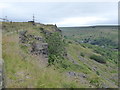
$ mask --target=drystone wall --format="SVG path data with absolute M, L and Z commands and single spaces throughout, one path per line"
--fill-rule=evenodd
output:
M 4 62 L 1 58 L 0 60 L 0 90 L 3 88 L 5 88 L 5 75 L 4 66 Z

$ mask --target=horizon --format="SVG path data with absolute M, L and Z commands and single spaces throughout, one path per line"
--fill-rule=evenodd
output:
M 33 13 L 35 17 L 35 21 L 39 23 L 48 24 L 55 24 L 59 27 L 63 27 L 86 26 L 104 25 L 118 25 L 118 7 L 118 3 L 116 2 L 80 2 L 72 2 L 74 3 L 68 2 L 60 2 L 62 3 L 56 2 L 24 2 L 20 3 L 16 2 L 11 2 L 13 3 L 0 3 L 0 9 L 2 9 L 2 15 L 0 15 L 0 17 L 5 18 L 7 15 L 7 19 L 11 20 L 14 22 L 23 22 L 32 21 Z
M 110 26 L 120 26 L 118 24 L 114 24 L 110 25 L 109 23 L 109 25 L 105 24 L 102 24 L 98 25 L 92 25 L 80 26 L 63 26 L 66 27 L 96 27 L 101 26 L 99 27 Z
M 120 26 L 119 24 L 100 24 L 96 25 L 98 24 L 94 25 L 90 25 L 78 26 L 58 26 L 55 24 L 50 24 L 52 23 L 48 24 L 46 22 L 46 24 L 38 22 L 34 22 L 37 24 L 52 25 L 56 25 L 58 27 L 93 27 L 102 26 L 100 27 L 104 26 L 102 27 L 107 26 Z M 19 22 L 11 22 L 13 23 L 32 23 L 27 21 L 25 22 L 21 22 L 23 21 Z M 5 22 L 9 22 L 11 21 L 0 21 L 1 23 Z

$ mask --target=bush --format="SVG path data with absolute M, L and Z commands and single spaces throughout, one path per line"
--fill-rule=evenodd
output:
M 99 75 L 100 75 L 99 71 L 96 71 L 96 74 Z
M 64 41 L 60 33 L 59 32 L 55 32 L 50 35 L 46 35 L 46 41 L 48 44 L 49 60 L 49 62 L 48 60 L 49 64 L 59 63 L 57 62 L 63 62 L 60 60 L 63 60 L 63 55 L 65 52 L 65 50 L 64 45 L 65 47 Z
M 83 57 L 86 55 L 83 53 L 79 54 Z
M 89 59 L 92 59 L 100 63 L 106 63 L 105 57 L 104 59 L 102 56 L 93 55 L 89 57 L 91 58 Z

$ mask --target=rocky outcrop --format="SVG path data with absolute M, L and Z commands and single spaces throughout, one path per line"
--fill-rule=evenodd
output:
M 25 43 L 27 40 L 27 36 L 26 35 L 27 31 L 26 30 L 24 31 L 20 31 L 19 34 L 20 41 L 21 43 Z
M 48 44 L 46 43 L 35 42 L 33 43 L 32 44 L 32 48 L 31 52 L 37 55 L 43 55 L 46 59 L 48 56 L 48 50 L 47 50 L 48 48 Z
M 78 72 L 80 73 L 74 72 L 68 72 L 67 74 L 70 76 L 74 76 L 75 77 L 76 76 L 84 78 L 87 78 L 86 74 L 82 73 Z
M 47 35 L 49 35 L 53 33 L 47 30 L 43 30 L 42 32 Z
M 19 31 L 19 36 L 20 42 L 22 46 L 28 46 L 26 47 L 30 49 L 28 49 L 31 54 L 34 55 L 41 56 L 47 59 L 48 57 L 48 45 L 49 44 L 45 43 L 45 41 L 42 36 L 38 36 L 30 34 L 25 30 L 20 32 Z

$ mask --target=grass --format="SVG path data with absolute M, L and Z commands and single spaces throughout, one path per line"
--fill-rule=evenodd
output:
M 117 37 L 118 32 L 116 27 L 104 27 L 88 28 L 70 27 L 62 27 L 64 28 L 60 28 L 63 32 L 64 37 L 67 41 L 70 44 L 67 46 L 67 50 L 70 55 L 81 65 L 83 66 L 83 71 L 79 70 L 80 71 L 86 73 L 90 77 L 86 78 L 89 79 L 87 80 L 92 82 L 90 83 L 96 86 L 94 87 L 102 87 L 103 83 L 105 82 L 107 83 L 109 87 L 117 87 L 112 85 L 113 80 L 109 78 L 113 76 L 115 75 L 113 74 L 117 75 L 117 71 L 116 62 L 118 61 L 116 61 L 118 57 L 117 56 L 117 51 L 112 51 L 114 50 L 110 47 L 107 47 L 103 48 L 99 46 L 92 45 L 88 43 L 80 43 L 79 45 L 79 41 L 80 41 L 87 38 L 94 39 L 101 38 L 99 37 L 104 37 L 109 39 L 116 43 L 118 42 Z M 103 58 L 105 58 L 106 62 L 107 62 L 106 65 L 103 65 L 95 61 L 90 59 L 89 57 L 93 55 L 100 56 Z M 77 57 L 82 55 L 80 54 L 83 53 L 84 53 L 84 59 L 82 60 Z M 97 67 L 96 71 L 94 71 L 93 67 Z M 114 82 L 116 83 L 117 81 L 115 80 Z M 89 70 L 86 69 L 88 68 Z M 113 72 L 110 71 L 112 70 Z M 85 71 L 87 72 L 84 72 Z
M 7 86 L 5 87 L 10 88 L 37 88 L 89 88 L 89 85 L 91 85 L 98 88 L 103 86 L 104 82 L 108 87 L 117 87 L 117 85 L 112 83 L 114 82 L 116 83 L 118 82 L 114 79 L 110 79 L 113 77 L 118 74 L 116 64 L 107 59 L 107 65 L 101 64 L 89 58 L 92 54 L 100 56 L 103 51 L 104 53 L 104 51 L 100 46 L 100 49 L 96 46 L 95 46 L 88 44 L 83 44 L 85 43 L 80 44 L 74 41 L 80 37 L 84 37 L 82 38 L 88 37 L 88 33 L 90 33 L 90 35 L 95 35 L 94 30 L 90 32 L 87 28 L 87 32 L 81 31 L 79 32 L 81 33 L 77 33 L 77 31 L 73 32 L 73 28 L 70 32 L 66 31 L 64 34 L 67 36 L 66 43 L 67 41 L 66 49 L 67 53 L 71 56 L 71 58 L 75 60 L 78 64 L 74 64 L 67 58 L 61 62 L 64 64 L 58 64 L 47 67 L 42 63 L 41 64 L 42 59 L 29 53 L 26 52 L 28 52 L 28 48 L 19 46 L 19 42 L 18 33 L 14 33 L 7 35 L 6 34 L 13 30 L 13 31 L 20 30 L 27 30 L 29 34 L 32 34 L 45 37 L 44 36 L 41 32 L 41 28 L 43 28 L 52 31 L 53 26 L 49 25 L 45 26 L 45 25 L 38 26 L 34 26 L 30 23 L 12 23 L 12 24 L 4 22 L 3 24 L 7 27 L 3 33 L 3 41 L 2 46 L 3 44 L 2 50 L 3 48 L 2 54 L 3 52 L 3 58 L 5 62 L 6 80 Z M 88 84 L 83 83 L 81 79 L 80 81 L 77 77 L 69 77 L 65 74 L 70 71 L 74 72 L 83 73 L 86 75 L 85 81 L 86 80 Z M 113 38 L 115 42 L 115 37 L 116 33 L 117 32 L 112 30 Z M 110 33 L 106 29 L 103 35 Z M 100 52 L 100 53 L 95 52 L 95 50 L 100 50 Z M 96 33 L 100 33 L 103 30 L 101 30 Z M 68 37 L 73 34 L 75 34 L 71 37 Z M 107 53 L 107 48 L 105 53 Z M 114 55 L 117 53 L 115 51 Z M 116 58 L 115 56 L 111 57 L 111 58 L 115 57 Z M 78 58 L 81 57 L 83 58 Z
M 18 35 L 17 33 L 14 33 L 14 35 L 12 34 L 8 36 L 7 36 L 3 34 L 3 48 L 2 46 L 3 52 L 3 58 L 5 62 L 6 86 L 8 88 L 34 88 L 32 87 L 41 88 L 72 88 L 81 87 L 83 86 L 78 84 L 80 83 L 75 82 L 77 81 L 71 79 L 67 77 L 62 73 L 60 73 L 58 69 L 57 71 L 54 66 L 52 67 L 46 67 L 42 64 L 44 63 L 39 63 L 38 58 L 29 54 L 23 51 L 27 49 L 25 47 L 21 48 L 19 44 L 19 40 Z

